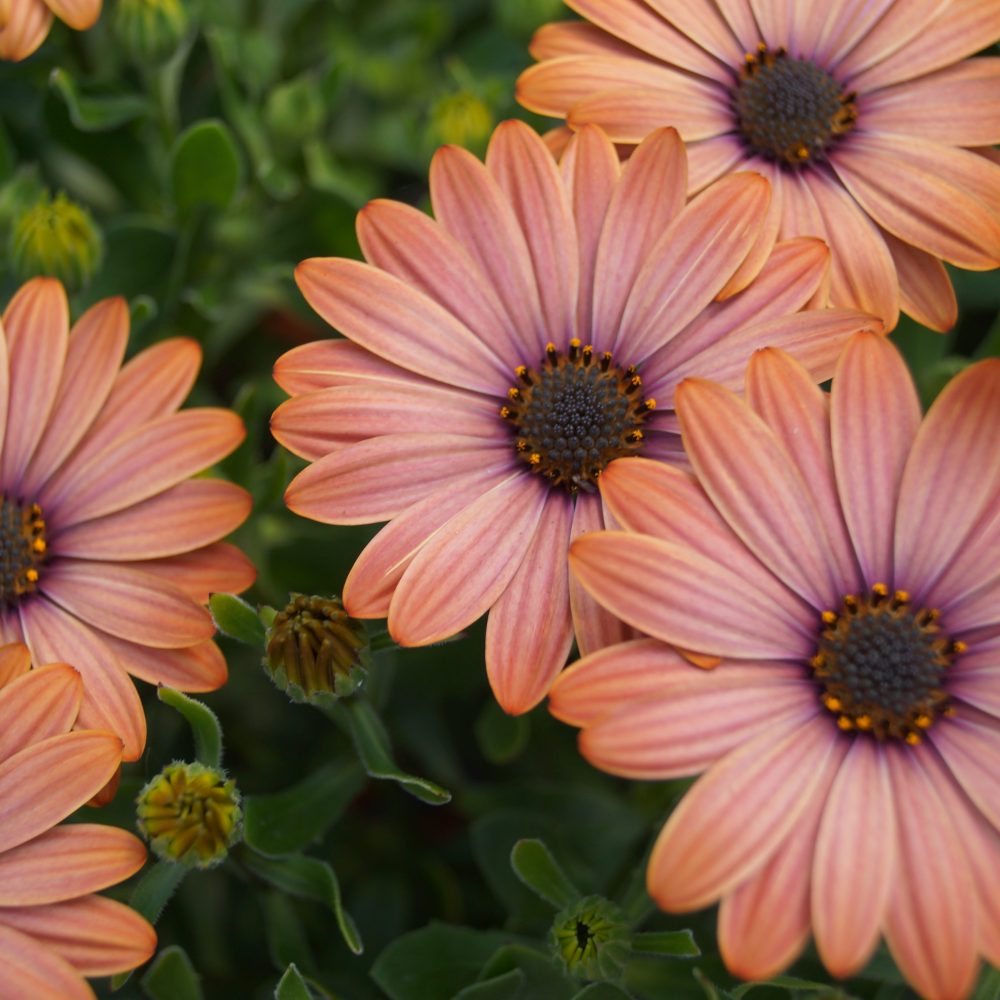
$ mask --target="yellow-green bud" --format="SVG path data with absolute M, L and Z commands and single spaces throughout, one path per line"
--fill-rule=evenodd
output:
M 11 231 L 11 259 L 18 277 L 23 280 L 42 275 L 58 278 L 69 288 L 74 290 L 88 283 L 99 267 L 103 254 L 103 239 L 89 212 L 83 207 L 71 201 L 61 191 L 54 199 L 45 191 L 32 207 L 25 210 L 16 220 Z
M 631 953 L 631 926 L 620 907 L 603 897 L 594 895 L 583 898 L 560 912 L 555 918 L 551 932 L 553 948 L 568 973 L 577 978 L 593 981 L 620 979 Z
M 265 664 L 275 683 L 295 701 L 307 701 L 314 704 L 328 704 L 354 692 L 365 679 L 369 660 L 368 642 L 363 623 L 347 615 L 339 599 L 292 594 L 290 603 L 275 616 L 267 632 Z
M 113 23 L 114 32 L 130 58 L 137 64 L 161 63 L 174 54 L 190 27 L 189 13 L 183 0 L 118 0 Z
M 444 143 L 476 148 L 484 145 L 494 125 L 493 114 L 488 106 L 474 94 L 464 91 L 445 96 L 437 101 L 431 110 L 431 127 L 435 144 Z
M 241 818 L 240 797 L 233 780 L 227 780 L 223 773 L 198 763 L 174 762 L 168 765 L 143 788 L 137 799 L 137 816 L 139 828 L 160 858 L 200 868 L 209 868 L 226 858 L 229 847 L 239 838 Z
M 265 121 L 277 144 L 297 147 L 304 141 L 314 137 L 322 127 L 325 115 L 324 102 L 319 90 L 319 82 L 309 75 L 281 83 L 272 90 L 267 100 L 264 111 Z

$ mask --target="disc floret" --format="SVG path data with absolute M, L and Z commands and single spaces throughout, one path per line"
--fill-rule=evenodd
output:
M 47 554 L 46 525 L 39 504 L 25 503 L 0 495 L 0 607 L 9 606 L 35 591 L 40 575 L 40 568 Z

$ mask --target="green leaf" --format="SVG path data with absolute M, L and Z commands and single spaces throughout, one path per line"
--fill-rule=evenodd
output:
M 504 764 L 513 760 L 521 754 L 527 745 L 530 737 L 530 720 L 527 715 L 511 716 L 502 711 L 494 700 L 490 699 L 475 723 L 474 730 L 480 749 L 486 759 L 495 764 Z
M 782 988 L 789 991 L 806 990 L 826 996 L 842 996 L 843 994 L 831 985 L 787 976 L 780 976 L 769 980 L 745 983 L 731 990 L 731 995 L 734 1000 L 738 1000 L 753 990 L 762 987 Z
M 646 932 L 635 934 L 632 940 L 632 951 L 645 954 L 687 958 L 700 956 L 701 952 L 694 939 L 693 932 L 687 929 L 676 931 Z
M 515 968 L 499 975 L 467 986 L 455 994 L 454 1000 L 518 1000 L 523 996 L 522 992 L 527 982 L 525 975 L 520 969 Z
M 270 957 L 278 969 L 284 969 L 293 964 L 300 969 L 312 970 L 316 964 L 312 954 L 304 927 L 290 899 L 282 893 L 276 891 L 267 893 L 264 900 L 265 928 Z
M 972 996 L 971 1000 L 1000 1000 L 1000 970 L 987 965 L 983 970 L 975 991 Z
M 291 895 L 319 902 L 329 907 L 335 917 L 342 936 L 349 949 L 355 954 L 363 953 L 363 944 L 354 921 L 343 908 L 338 880 L 332 868 L 327 862 L 299 855 L 282 858 L 268 858 L 251 851 L 244 851 L 241 856 L 244 863 L 249 870 L 272 885 Z
M 151 109 L 146 100 L 133 94 L 94 96 L 87 96 L 80 94 L 72 77 L 63 69 L 55 68 L 49 76 L 49 85 L 61 98 L 67 107 L 72 124 L 83 132 L 100 132 L 112 130 L 139 117 L 147 115 Z
M 190 724 L 194 739 L 196 759 L 206 767 L 217 770 L 221 767 L 222 753 L 222 731 L 217 717 L 206 705 L 176 690 L 160 686 L 157 691 L 159 700 L 180 712 Z
M 314 1000 L 305 981 L 293 962 L 286 970 L 278 984 L 274 994 L 275 1000 Z
M 403 772 L 392 758 L 388 736 L 382 723 L 370 702 L 365 697 L 353 697 L 333 707 L 329 712 L 332 718 L 344 725 L 350 735 L 362 764 L 369 776 L 381 780 L 391 780 L 396 782 L 406 791 L 430 805 L 443 805 L 451 800 L 451 792 L 425 779 Z
M 592 983 L 573 996 L 573 1000 L 630 1000 L 630 996 L 620 988 L 609 983 Z
M 209 602 L 210 610 L 218 630 L 233 639 L 252 646 L 263 647 L 266 639 L 266 633 L 257 611 L 247 602 L 232 594 L 218 593 L 211 595 Z
M 482 966 L 497 950 L 509 941 L 509 937 L 498 932 L 480 931 L 433 922 L 428 926 L 398 938 L 386 947 L 372 966 L 371 975 L 380 988 L 393 1000 L 451 1000 L 459 990 L 475 981 Z
M 524 974 L 526 981 L 525 997 L 543 997 L 547 1000 L 569 1000 L 578 984 L 566 976 L 557 960 L 551 955 L 521 944 L 514 943 L 502 946 L 482 968 L 480 975 L 482 981 L 494 978 L 513 969 L 518 969 Z
M 231 203 L 242 180 L 243 166 L 240 152 L 227 125 L 217 119 L 195 123 L 179 137 L 172 151 L 171 178 L 175 204 L 182 213 L 201 207 L 225 208 Z
M 692 973 L 708 1000 L 730 1000 L 731 995 L 718 987 L 699 969 L 695 968 Z M 756 984 L 748 984 L 752 986 Z
M 179 946 L 170 946 L 161 951 L 154 960 L 141 980 L 142 989 L 151 1000 L 202 1000 L 203 996 L 198 975 L 186 953 Z
M 339 817 L 364 784 L 363 774 L 355 761 L 339 761 L 324 766 L 295 786 L 276 794 L 247 796 L 244 800 L 244 840 L 254 850 L 266 856 L 277 856 L 295 853 L 318 839 Z
M 515 844 L 510 854 L 510 863 L 520 881 L 557 909 L 563 909 L 579 899 L 581 895 L 542 841 L 535 839 L 522 839 Z

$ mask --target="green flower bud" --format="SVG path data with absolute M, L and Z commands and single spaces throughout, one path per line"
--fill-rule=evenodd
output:
M 223 772 L 196 763 L 174 762 L 168 765 L 141 790 L 137 799 L 137 816 L 139 828 L 159 858 L 199 868 L 208 868 L 220 863 L 239 837 L 241 818 L 240 797 L 233 780 L 227 780 Z
M 580 899 L 556 915 L 551 934 L 553 949 L 569 975 L 590 981 L 619 980 L 631 953 L 631 927 L 620 907 L 603 897 L 594 895 Z
M 130 58 L 137 64 L 161 63 L 174 54 L 190 28 L 190 16 L 183 0 L 118 0 L 113 23 L 114 32 Z
M 476 148 L 484 145 L 494 125 L 493 115 L 489 107 L 472 93 L 463 91 L 445 96 L 436 102 L 431 111 L 431 128 L 435 145 L 444 143 Z
M 40 275 L 56 277 L 72 290 L 85 286 L 99 267 L 103 254 L 103 239 L 89 212 L 83 207 L 71 201 L 61 191 L 54 199 L 44 191 L 34 205 L 26 210 L 16 219 L 11 232 L 11 260 L 18 277 L 23 280 Z
M 323 125 L 325 114 L 324 102 L 320 93 L 318 81 L 310 76 L 305 76 L 279 84 L 271 91 L 264 109 L 264 118 L 268 128 L 276 143 L 296 147 L 317 134 Z
M 275 616 L 267 632 L 265 665 L 276 685 L 296 701 L 323 705 L 353 693 L 365 678 L 370 657 L 367 638 L 363 624 L 347 615 L 339 599 L 292 594 L 290 603 Z

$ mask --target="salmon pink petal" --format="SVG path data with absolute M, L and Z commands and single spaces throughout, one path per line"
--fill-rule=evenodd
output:
M 831 396 L 831 440 L 841 506 L 867 586 L 879 582 L 893 586 L 893 554 L 892 541 L 901 479 L 921 418 L 920 404 L 909 372 L 896 347 L 877 335 L 868 333 L 852 338 L 838 363 Z M 902 577 L 897 574 L 895 586 L 911 590 Z
M 977 719 L 969 717 L 969 712 L 952 719 L 946 719 L 934 726 L 929 734 L 929 738 L 962 788 L 994 827 L 1000 830 L 1000 791 L 996 779 L 1000 762 L 1000 723 L 984 715 Z
M 910 749 L 890 747 L 888 757 L 894 795 L 898 835 L 897 860 L 892 879 L 892 888 L 884 926 L 889 949 L 907 980 L 928 1000 L 951 1000 L 969 995 L 978 971 L 976 919 L 974 888 L 962 843 L 935 786 Z
M 630 364 L 642 361 L 664 342 L 681 330 L 711 302 L 728 280 L 753 246 L 764 220 L 770 199 L 769 184 L 759 175 L 742 173 L 725 177 L 694 198 L 665 231 L 637 276 L 626 303 L 615 349 L 629 358 Z
M 44 0 L 53 12 L 53 13 L 72 28 L 79 31 L 86 30 L 93 26 L 100 16 L 102 5 L 102 0 Z
M 428 175 L 434 217 L 470 254 L 503 304 L 510 320 L 509 336 L 520 345 L 521 359 L 502 358 L 505 370 L 538 356 L 549 338 L 542 319 L 543 313 L 528 246 L 513 207 L 486 166 L 470 153 L 453 146 L 444 146 L 433 157 Z M 470 384 L 466 378 L 454 383 L 463 386 Z M 441 378 L 432 371 L 431 377 Z
M 815 61 L 831 68 L 861 40 L 881 16 L 897 0 L 843 0 L 835 6 L 826 6 L 824 23 L 813 39 L 812 54 Z
M 435 490 L 394 518 L 369 543 L 356 560 L 343 587 L 343 601 L 348 613 L 357 618 L 385 618 L 388 614 L 389 604 L 397 583 L 422 545 L 450 519 L 479 497 L 510 477 L 511 471 L 505 468 L 498 471 L 476 470 Z
M 747 549 L 717 512 L 701 488 L 688 473 L 660 462 L 641 458 L 614 461 L 601 476 L 601 491 L 608 508 L 619 523 L 630 531 L 650 535 L 693 551 L 713 562 L 724 566 L 741 578 L 743 588 L 749 588 L 776 607 L 786 607 L 790 613 L 787 617 L 805 637 L 815 629 L 815 612 L 803 602 L 796 602 L 791 594 Z
M 26 466 L 41 437 L 55 401 L 63 369 L 69 329 L 69 309 L 66 294 L 60 282 L 51 278 L 36 278 L 21 286 L 8 305 L 3 315 L 10 374 L 6 432 L 0 457 L 0 482 L 8 489 L 17 489 Z
M 837 977 L 852 976 L 868 961 L 878 942 L 891 887 L 896 847 L 895 817 L 888 766 L 880 748 L 867 739 L 854 740 L 829 792 L 815 844 L 815 858 L 812 864 L 812 923 L 820 955 L 827 969 Z
M 936 257 L 912 246 L 883 231 L 882 236 L 891 254 L 898 279 L 901 308 L 920 323 L 936 331 L 943 332 L 952 328 L 957 320 L 958 309 L 956 295 L 947 271 L 941 261 Z
M 93 457 L 87 465 L 77 470 L 72 480 L 49 481 L 38 500 L 44 511 L 51 505 L 58 508 L 58 526 L 67 526 L 119 511 L 148 498 L 207 468 L 233 451 L 245 437 L 245 429 L 239 417 L 228 409 L 204 408 L 186 410 L 147 423 L 124 435 Z
M 614 146 L 600 129 L 594 126 L 586 126 L 573 135 L 560 162 L 560 170 L 567 189 L 574 216 L 579 252 L 579 287 L 577 303 L 576 328 L 582 339 L 593 341 L 592 320 L 594 294 L 597 285 L 596 270 L 597 250 L 609 204 L 619 183 L 620 171 L 619 159 Z
M 156 949 L 156 934 L 148 922 L 132 909 L 116 901 L 95 895 L 40 906 L 0 908 L 0 923 L 28 935 L 67 962 L 81 974 L 88 976 L 104 976 L 134 968 L 148 960 Z
M 489 613 L 486 634 L 486 668 L 492 691 L 502 709 L 512 715 L 522 714 L 537 705 L 548 691 L 554 679 L 565 663 L 574 639 L 569 601 L 567 557 L 573 513 L 572 500 L 551 491 L 519 568 Z
M 0 690 L 30 670 L 31 664 L 30 654 L 26 645 L 18 640 L 0 646 Z
M 957 563 L 972 540 L 975 525 L 995 514 L 1000 484 L 1000 435 L 984 434 L 982 429 L 1000 427 L 1000 360 L 992 359 L 973 365 L 951 380 L 931 407 L 914 440 L 900 484 L 895 543 L 897 585 L 944 604 L 952 596 L 933 587 L 954 559 Z M 980 581 L 964 580 L 965 586 Z M 960 505 L 954 502 L 955 497 L 962 497 Z
M 101 301 L 84 313 L 71 330 L 59 389 L 45 430 L 22 478 L 22 489 L 25 495 L 34 495 L 80 440 L 101 409 L 109 393 L 123 358 L 129 330 L 129 318 L 127 303 L 119 297 Z
M 692 194 L 697 193 L 745 160 L 746 152 L 740 140 L 732 134 L 726 134 L 686 144 L 689 176 L 689 189 Z
M 487 344 L 496 345 L 504 358 L 519 354 L 517 342 L 509 334 L 511 322 L 494 291 L 467 250 L 439 224 L 417 209 L 395 201 L 378 199 L 365 206 L 358 215 L 356 224 L 361 247 L 368 262 L 424 293 L 449 312 Z
M 211 593 L 238 594 L 249 588 L 256 579 L 256 570 L 251 560 L 235 546 L 224 542 L 217 542 L 210 545 L 172 556 L 148 561 L 139 561 L 129 564 L 134 568 L 168 582 L 186 593 L 198 604 L 207 604 Z
M 647 871 L 647 890 L 661 908 L 674 912 L 686 912 L 701 908 L 728 893 L 765 864 L 788 835 L 810 811 L 817 797 L 822 797 L 843 756 L 843 746 L 837 738 L 835 728 L 814 717 L 766 731 L 721 759 L 693 785 L 669 818 L 655 843 Z
M 971 152 L 923 140 L 918 143 L 907 137 L 860 134 L 838 150 L 831 160 L 835 171 L 848 190 L 878 224 L 897 237 L 951 263 L 977 271 L 1000 265 L 1000 219 L 983 198 L 991 190 L 1000 192 L 1000 168 Z
M 392 275 L 370 265 L 342 258 L 314 258 L 300 263 L 296 269 L 296 281 L 308 302 L 324 320 L 358 344 L 392 362 L 434 379 L 463 388 L 471 388 L 489 393 L 501 392 L 509 379 L 510 359 L 500 359 L 494 348 L 431 298 Z
M 397 585 L 389 608 L 388 627 L 396 642 L 407 646 L 426 645 L 454 635 L 485 613 L 506 589 L 526 555 L 547 499 L 549 486 L 527 473 L 513 476 L 481 496 L 447 522 L 422 546 Z M 461 581 L 461 587 L 456 590 L 455 581 Z
M 633 46 L 589 23 L 575 20 L 548 23 L 537 29 L 529 44 L 529 52 L 536 61 L 540 61 L 587 53 L 604 55 L 613 54 L 638 58 L 649 58 Z M 528 106 L 521 98 L 523 89 L 519 78 L 516 88 L 517 101 Z M 530 95 L 524 93 L 525 101 L 530 101 Z
M 568 5 L 588 21 L 638 50 L 634 54 L 641 59 L 646 53 L 663 62 L 673 64 L 683 69 L 726 82 L 725 73 L 720 63 L 714 60 L 705 49 L 654 12 L 646 3 L 638 3 L 633 0 L 569 0 Z M 581 53 L 584 49 L 578 42 L 562 51 L 545 54 L 536 52 L 534 42 L 531 53 L 537 61 L 561 54 Z
M 28 841 L 49 829 L 91 798 L 115 772 L 121 760 L 122 743 L 114 734 L 105 731 L 85 730 L 60 734 L 33 744 L 0 763 L 0 851 L 5 851 Z
M 921 136 L 933 135 L 938 142 L 960 146 L 990 145 L 1000 141 L 1000 57 L 973 59 L 902 84 L 866 94 L 863 103 L 864 127 L 873 131 Z
M 762 270 L 750 286 L 737 295 L 711 303 L 668 343 L 654 353 L 643 365 L 642 374 L 648 392 L 656 395 L 665 381 L 677 382 L 674 372 L 720 342 L 724 342 L 742 328 L 797 313 L 817 291 L 829 266 L 829 250 L 819 239 L 799 237 L 776 245 Z M 670 405 L 671 399 L 657 399 L 658 405 Z
M 574 540 L 570 550 L 570 569 L 584 588 L 613 614 L 643 632 L 674 645 L 713 655 L 740 658 L 786 659 L 811 656 L 815 642 L 808 632 L 801 631 L 799 605 L 790 593 L 782 604 L 761 594 L 738 573 L 693 549 L 626 532 L 595 532 Z
M 688 680 L 679 680 L 665 689 L 601 715 L 580 733 L 579 744 L 582 755 L 599 769 L 625 777 L 644 780 L 670 780 L 702 772 L 728 753 L 764 732 L 796 725 L 815 714 L 816 698 L 812 684 L 801 680 L 788 683 L 768 682 L 765 669 L 758 667 L 759 682 L 728 675 L 728 664 L 709 671 L 687 666 Z
M 799 471 L 823 524 L 838 578 L 849 593 L 857 592 L 864 587 L 845 522 L 835 481 L 829 426 L 829 397 L 818 387 L 809 371 L 787 353 L 769 348 L 757 352 L 751 357 L 746 376 L 746 395 L 748 403 L 768 425 L 788 452 Z
M 158 648 L 172 648 L 191 645 L 213 637 L 214 627 L 210 615 L 177 586 L 128 564 L 109 564 L 80 560 L 65 560 L 48 567 L 42 582 L 42 590 L 50 599 L 81 620 L 119 637 Z
M 581 655 L 586 655 L 594 651 L 626 640 L 633 636 L 633 630 L 592 598 L 582 586 L 575 575 L 571 573 L 569 577 L 569 593 L 571 614 L 578 648 Z M 604 509 L 600 498 L 592 495 L 579 494 L 576 499 L 571 532 L 572 540 L 588 532 L 601 530 L 612 526 L 609 513 Z
M 310 465 L 293 479 L 285 494 L 286 505 L 295 512 L 326 523 L 348 524 L 369 523 L 391 519 L 450 482 L 454 483 L 479 468 L 496 472 L 513 472 L 516 460 L 509 441 L 490 442 L 456 434 L 394 434 L 363 441 L 326 456 Z
M 711 0 L 651 0 L 649 5 L 687 37 L 698 44 L 701 48 L 731 65 L 741 65 L 747 46 L 747 41 L 738 39 L 729 24 L 719 11 L 719 6 Z M 762 29 L 761 12 L 751 0 L 751 6 Z M 739 22 L 746 30 L 748 26 L 745 16 Z
M 676 401 L 686 449 L 702 485 L 721 514 L 749 548 L 777 577 L 817 609 L 832 607 L 841 597 L 842 586 L 833 570 L 826 533 L 801 475 L 773 432 L 756 414 L 728 389 L 700 379 L 689 379 L 677 390 Z M 746 461 L 746 455 L 753 455 L 753 463 Z
M 64 663 L 52 663 L 23 674 L 0 691 L 0 715 L 5 721 L 0 733 L 0 760 L 4 760 L 32 744 L 70 730 L 76 720 L 82 700 L 83 689 L 79 672 Z
M 994 565 L 994 575 L 991 580 L 972 591 L 962 595 L 961 599 L 940 602 L 949 630 L 957 635 L 993 626 L 1000 625 L 1000 570 Z M 934 591 L 943 592 L 943 588 L 937 586 Z M 978 547 L 981 543 L 978 538 L 975 543 Z
M 127 831 L 104 825 L 74 824 L 56 827 L 0 855 L 0 907 L 35 906 L 73 898 L 105 888 L 125 880 L 141 868 L 146 861 L 146 849 L 139 839 Z
M 127 664 L 130 674 L 154 685 L 164 685 L 188 692 L 203 692 L 217 690 L 227 681 L 228 671 L 225 658 L 216 644 L 211 641 L 177 649 L 154 649 L 119 639 L 106 633 L 101 633 L 100 637 L 121 663 Z
M 377 436 L 406 433 L 419 429 L 420 433 L 461 434 L 476 437 L 510 439 L 510 430 L 502 424 L 497 401 L 480 394 L 464 394 L 441 387 L 362 383 L 331 388 L 296 396 L 280 405 L 272 416 L 271 429 L 276 440 L 295 454 L 312 461 L 348 445 Z
M 825 803 L 825 796 L 817 793 L 811 796 L 808 807 L 784 841 L 763 866 L 722 899 L 719 909 L 718 932 L 720 953 L 728 969 L 734 974 L 746 979 L 768 979 L 783 971 L 799 954 L 807 942 L 810 929 L 810 878 L 815 841 Z
M 33 53 L 43 42 L 47 36 L 51 27 L 53 16 L 49 7 L 41 0 L 21 0 L 11 4 L 10 16 L 0 33 L 0 58 L 15 61 L 23 60 Z
M 621 178 L 612 195 L 598 243 L 593 291 L 593 326 L 585 333 L 596 345 L 611 347 L 635 279 L 663 232 L 683 209 L 686 199 L 687 171 L 684 147 L 675 129 L 663 128 L 653 133 L 635 149 L 624 167 Z
M 5 971 L 0 985 L 0 1000 L 23 1000 L 26 996 L 36 1000 L 95 1000 L 95 994 L 73 967 L 52 951 L 31 937 L 5 925 L 0 925 L 0 963 Z
M 74 666 L 83 678 L 84 698 L 77 721 L 79 726 L 110 729 L 117 733 L 124 743 L 123 759 L 137 760 L 145 744 L 146 724 L 144 712 L 137 693 L 122 664 L 93 630 L 48 600 L 42 598 L 21 604 L 23 630 L 36 662 L 53 661 L 68 649 L 73 651 Z
M 1000 720 L 1000 633 L 982 642 L 975 643 L 970 650 L 957 658 L 949 672 L 947 693 Z
M 553 158 L 536 133 L 524 123 L 514 119 L 500 124 L 494 131 L 486 153 L 486 166 L 511 205 L 527 244 L 541 303 L 543 321 L 550 338 L 568 341 L 575 333 L 575 318 L 579 279 L 579 262 L 576 250 L 576 231 L 567 192 Z
M 211 479 L 193 479 L 181 483 L 157 495 L 116 513 L 78 524 L 54 533 L 50 545 L 59 555 L 98 560 L 125 561 L 156 558 L 173 555 L 209 544 L 229 534 L 242 524 L 250 513 L 252 498 L 244 488 L 226 481 Z

